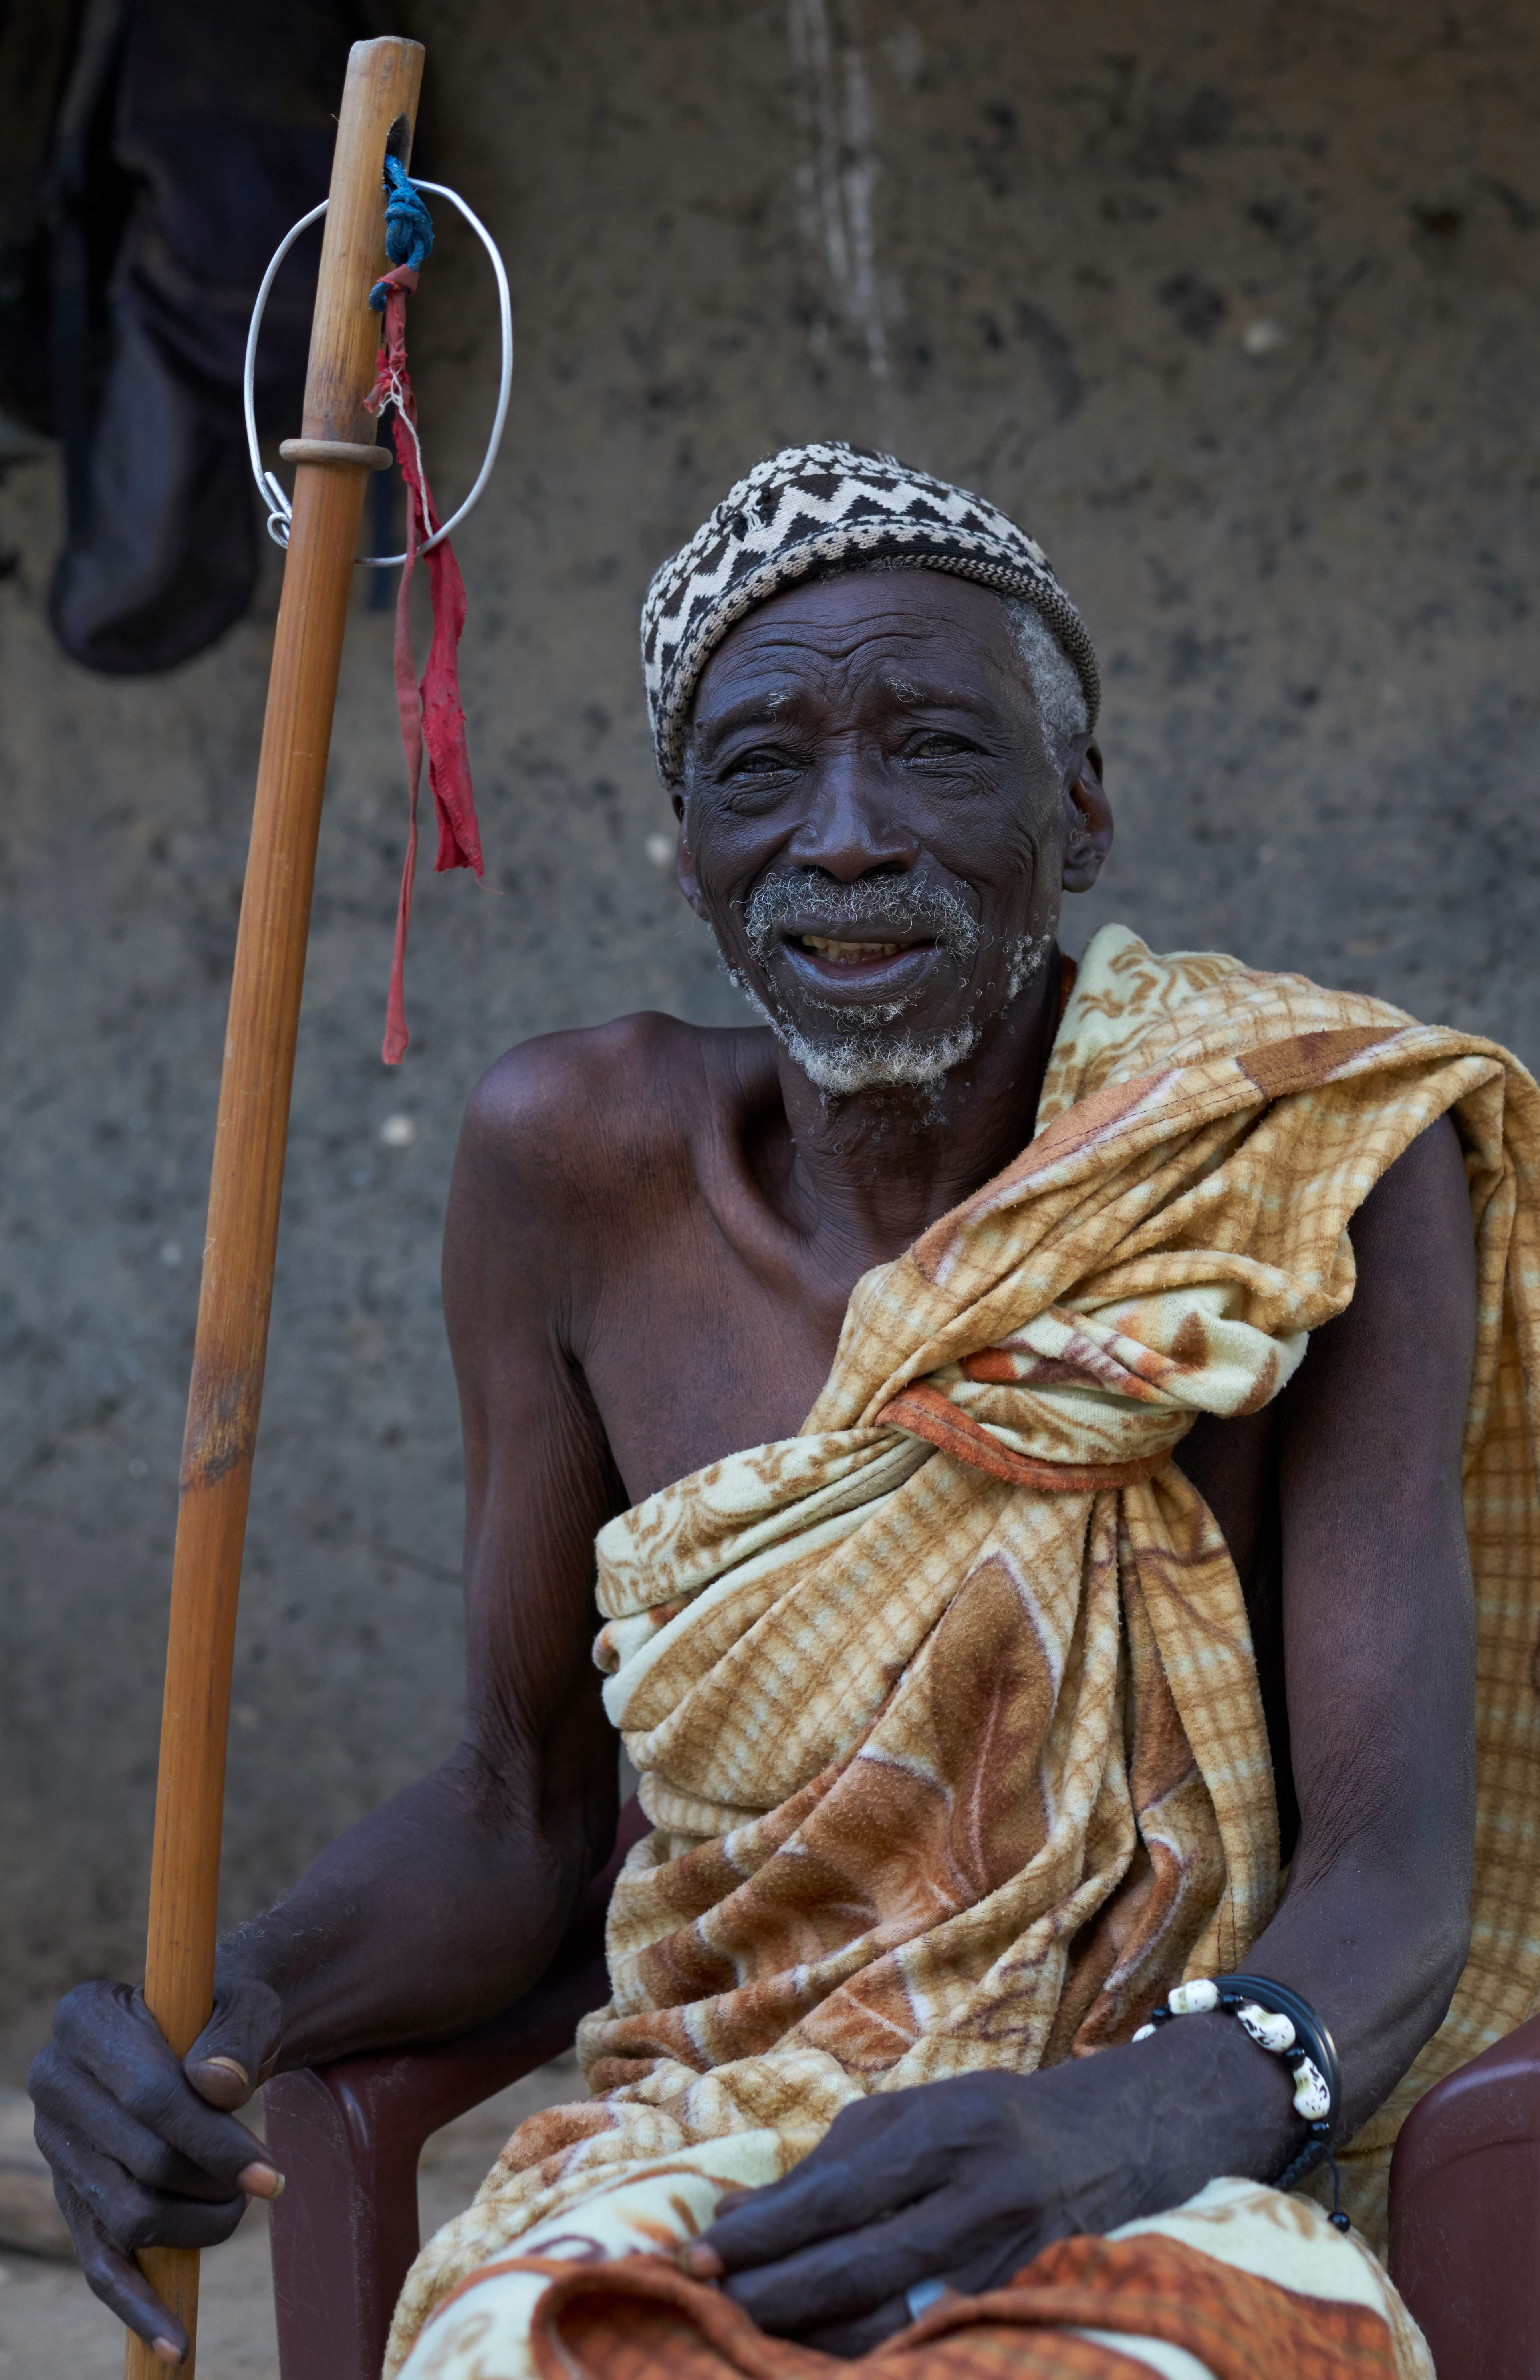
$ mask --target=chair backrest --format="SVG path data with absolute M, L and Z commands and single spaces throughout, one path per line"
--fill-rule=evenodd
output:
M 547 1973 L 518 2002 L 473 2032 L 429 2047 L 361 2055 L 274 2078 L 263 2093 L 268 2142 L 286 2183 L 271 2218 L 281 2380 L 378 2380 L 394 2303 L 419 2243 L 416 2170 L 422 2145 L 433 2131 L 569 2047 L 579 2020 L 609 1997 L 602 1933 L 609 1896 L 623 1858 L 649 1824 L 634 1800 L 622 1810 L 612 1857 L 588 1891 Z
M 1535 2017 L 1434 2087 L 1409 2113 L 1398 2139 L 1390 2177 L 1390 2274 L 1427 2339 L 1440 2380 L 1532 2380 L 1540 2370 L 1540 2019 Z

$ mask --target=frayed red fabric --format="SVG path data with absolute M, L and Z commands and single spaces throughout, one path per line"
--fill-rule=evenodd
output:
M 461 2296 L 491 2273 L 525 2269 L 551 2275 L 530 2321 L 530 2352 L 540 2380 L 1142 2380 L 1150 2369 L 1138 2342 L 1151 2338 L 1182 2349 L 1219 2380 L 1395 2380 L 1396 2358 L 1388 2322 L 1361 2303 L 1306 2296 L 1220 2262 L 1182 2242 L 1145 2235 L 1121 2241 L 1082 2236 L 1054 2243 L 1002 2286 L 976 2295 L 952 2293 L 883 2344 L 851 2361 L 766 2333 L 717 2288 L 687 2279 L 669 2259 L 646 2253 L 556 2268 L 539 2257 L 503 2260 L 463 2284 Z M 1126 2351 L 1107 2334 L 1130 2338 Z
M 439 829 L 436 871 L 468 866 L 480 880 L 483 865 L 458 681 L 457 652 L 467 612 L 463 579 L 449 542 L 443 541 L 425 556 L 433 625 L 427 665 L 418 684 L 410 634 L 410 591 L 418 552 L 440 525 L 420 457 L 415 398 L 406 364 L 404 305 L 418 276 L 404 265 L 386 273 L 385 338 L 377 358 L 377 379 L 365 405 L 376 414 L 389 402 L 396 407 L 392 432 L 407 494 L 406 544 L 395 613 L 394 677 L 409 789 L 408 837 L 400 886 L 382 1055 L 387 1064 L 399 1063 L 408 1045 L 404 996 L 405 956 L 412 904 L 418 846 L 418 806 L 424 752 Z

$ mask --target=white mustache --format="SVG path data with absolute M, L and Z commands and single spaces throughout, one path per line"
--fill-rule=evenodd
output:
M 798 877 L 782 877 L 760 884 L 749 897 L 744 912 L 746 934 L 757 962 L 765 967 L 772 955 L 777 929 L 794 918 L 839 939 L 841 929 L 847 939 L 888 940 L 881 930 L 867 933 L 863 929 L 894 929 L 903 936 L 918 930 L 967 965 L 978 953 L 981 929 L 959 897 L 948 891 L 895 879 L 858 880 L 843 886 L 822 875 L 810 873 Z

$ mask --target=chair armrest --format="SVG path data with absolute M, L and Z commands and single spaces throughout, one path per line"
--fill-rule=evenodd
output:
M 1390 2172 L 1390 2273 L 1429 2343 L 1439 2380 L 1530 2380 L 1540 2368 L 1540 2018 L 1534 2018 L 1427 2092 L 1408 2115 L 1398 2140 Z
M 273 2078 L 264 2092 L 267 2139 L 287 2186 L 273 2210 L 272 2246 L 282 2380 L 377 2380 L 394 2303 L 419 2243 L 416 2171 L 422 2145 L 433 2131 L 569 2047 L 578 2021 L 609 1997 L 602 1933 L 609 1895 L 624 1855 L 648 1827 L 635 1801 L 622 1812 L 614 1853 L 588 1891 L 552 1964 L 539 1983 L 505 2011 L 464 2035 L 418 2049 L 366 2053 Z

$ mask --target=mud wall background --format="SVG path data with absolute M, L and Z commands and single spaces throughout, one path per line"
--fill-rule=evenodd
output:
M 390 618 L 360 591 L 345 666 L 321 852 L 236 1682 L 225 1876 L 232 1922 L 283 1888 L 325 1839 L 449 1747 L 459 1705 L 457 1423 L 437 1288 L 438 1234 L 459 1108 L 479 1071 L 511 1040 L 646 1005 L 726 1022 L 738 1005 L 661 864 L 670 818 L 649 759 L 634 628 L 646 577 L 744 467 L 788 440 L 829 433 L 879 446 L 984 490 L 1044 540 L 1099 641 L 1107 689 L 1102 735 L 1120 837 L 1101 890 L 1069 912 L 1067 943 L 1116 915 L 1158 943 L 1215 945 L 1361 987 L 1540 1054 L 1535 779 L 1540 25 L 1522 2 L 1097 0 L 1078 11 L 1025 0 L 594 0 L 578 11 L 415 0 L 404 27 L 428 42 L 434 167 L 490 220 L 512 267 L 518 348 L 514 411 L 498 480 L 459 547 L 471 595 L 464 674 L 490 880 L 420 878 L 408 987 L 414 1048 L 395 1075 L 377 1057 L 405 807 L 390 689 Z M 0 2041 L 12 2076 L 57 1990 L 82 1973 L 139 1971 L 175 1490 L 223 1024 L 278 579 L 213 654 L 154 681 L 93 680 L 52 648 L 42 607 L 59 524 L 55 466 L 14 466 L 0 491 L 0 1014 L 4 1034 L 0 1287 Z M 470 239 L 445 226 L 413 322 L 432 475 L 449 496 L 475 468 L 496 377 L 491 281 Z

